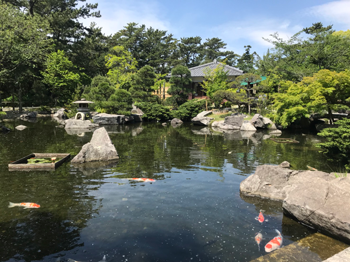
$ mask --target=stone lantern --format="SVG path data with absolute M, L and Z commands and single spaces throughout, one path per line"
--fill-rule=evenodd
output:
M 77 114 L 75 115 L 75 119 L 82 119 L 80 120 L 90 119 L 91 117 L 89 110 L 88 104 L 95 103 L 91 101 L 86 101 L 83 97 L 81 100 L 73 102 L 74 104 L 78 104 Z

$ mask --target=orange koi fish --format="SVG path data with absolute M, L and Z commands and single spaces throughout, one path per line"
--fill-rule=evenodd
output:
M 141 182 L 153 182 L 157 181 L 155 179 L 145 178 L 126 178 L 127 180 Z
M 259 216 L 254 219 L 258 220 L 261 224 L 262 223 L 265 221 L 267 222 L 269 220 L 265 219 L 265 218 L 263 214 L 263 212 L 266 212 L 264 210 L 260 210 Z
M 260 251 L 260 245 L 261 241 L 263 238 L 261 233 L 259 232 L 258 232 L 255 237 L 255 240 L 258 246 L 258 250 Z
M 18 206 L 23 207 L 25 208 L 23 209 L 32 208 L 40 208 L 40 205 L 35 203 L 15 203 L 9 202 L 9 206 L 8 207 L 10 208 Z
M 265 250 L 267 253 L 275 250 L 281 247 L 281 246 L 283 242 L 283 238 L 280 232 L 276 229 L 275 231 L 277 232 L 278 236 L 275 237 L 265 245 Z

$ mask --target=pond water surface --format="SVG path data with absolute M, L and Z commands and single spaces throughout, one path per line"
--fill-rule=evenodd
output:
M 101 261 L 104 255 L 107 261 L 249 261 L 265 254 L 264 245 L 276 235 L 275 229 L 279 230 L 285 239 L 283 245 L 287 245 L 314 232 L 283 215 L 281 203 L 239 196 L 239 183 L 252 173 L 259 164 L 279 164 L 287 159 L 295 169 L 306 169 L 308 165 L 324 171 L 338 171 L 327 163 L 314 145 L 320 139 L 313 135 L 292 134 L 284 132 L 282 136 L 298 140 L 300 144 L 283 144 L 274 142 L 264 133 L 257 133 L 249 138 L 236 134 L 208 133 L 209 129 L 203 129 L 186 124 L 177 128 L 163 126 L 157 123 L 147 123 L 124 126 L 108 127 L 109 134 L 120 156 L 120 161 L 104 166 L 89 165 L 73 166 L 69 161 L 54 171 L 36 171 L 30 172 L 8 171 L 8 164 L 31 153 L 48 152 L 77 154 L 85 143 L 90 141 L 92 133 L 78 134 L 69 134 L 50 120 L 40 120 L 36 123 L 20 122 L 6 122 L 7 126 L 13 128 L 21 123 L 29 127 L 24 130 L 0 134 L 0 261 Z M 40 209 L 7 208 L 9 203 L 32 202 L 40 204 Z M 156 179 L 151 183 L 135 182 L 124 179 L 141 177 Z M 259 250 L 254 239 L 256 232 L 262 232 L 264 239 Z M 260 209 L 265 210 L 266 223 L 260 224 L 256 219 Z

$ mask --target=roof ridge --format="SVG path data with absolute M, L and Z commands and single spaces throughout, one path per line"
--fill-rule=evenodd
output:
M 196 69 L 207 66 L 210 64 L 212 64 L 216 62 L 211 62 L 209 63 L 208 63 L 197 66 L 189 68 L 189 70 Z M 220 61 L 219 63 L 221 63 Z

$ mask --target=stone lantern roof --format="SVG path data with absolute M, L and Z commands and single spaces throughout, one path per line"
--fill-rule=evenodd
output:
M 72 103 L 79 104 L 84 104 L 95 103 L 91 101 L 86 101 L 85 98 L 80 99 L 82 100 L 75 101 Z

